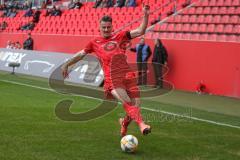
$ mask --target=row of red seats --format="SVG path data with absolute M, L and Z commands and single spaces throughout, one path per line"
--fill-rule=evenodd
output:
M 166 39 L 179 39 L 186 40 L 209 41 L 220 41 L 227 42 L 225 41 L 234 42 L 240 42 L 240 35 L 236 35 L 216 34 L 198 33 L 180 33 L 174 32 L 170 33 L 166 32 L 161 32 L 163 33 L 153 33 L 149 35 L 152 38 L 157 39 L 155 38 Z
M 236 7 L 192 7 L 189 9 L 183 11 L 182 14 L 234 14 L 239 15 L 240 13 L 240 6 Z
M 232 24 L 236 24 L 240 23 L 240 16 L 238 15 L 206 15 L 198 15 L 200 16 L 194 15 L 178 15 L 173 17 L 172 17 L 168 19 L 168 22 L 173 23 L 212 23 L 217 24 L 221 23 L 225 24 L 227 23 Z
M 195 6 L 240 6 L 240 4 L 239 0 L 204 0 L 202 1 Z
M 229 24 L 225 25 L 219 24 L 220 25 L 210 24 L 190 24 L 182 24 L 180 23 L 175 25 L 176 24 L 169 24 L 164 24 L 154 29 L 155 32 L 184 32 L 195 33 L 193 32 L 200 33 L 216 33 L 233 34 L 240 34 L 240 25 L 233 25 Z

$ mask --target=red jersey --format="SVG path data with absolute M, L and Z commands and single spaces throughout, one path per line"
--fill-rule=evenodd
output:
M 85 53 L 93 53 L 98 57 L 101 62 L 105 77 L 105 83 L 110 83 L 112 78 L 113 79 L 117 79 L 115 78 L 126 76 L 126 74 L 130 69 L 128 64 L 127 63 L 127 58 L 125 54 L 127 45 L 131 44 L 130 43 L 131 35 L 130 37 L 130 32 L 126 31 L 123 31 L 116 34 L 115 34 L 108 38 L 100 37 L 98 37 L 90 41 L 84 49 Z

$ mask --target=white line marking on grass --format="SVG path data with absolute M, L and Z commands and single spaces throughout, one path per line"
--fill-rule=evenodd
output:
M 203 119 L 195 117 L 183 115 L 170 112 L 159 110 L 143 107 L 141 107 L 142 109 L 154 112 L 157 112 L 170 115 L 176 116 L 184 118 L 186 118 L 194 120 L 208 123 L 221 126 L 229 127 L 233 128 L 240 129 L 240 126 L 237 126 L 229 124 L 218 122 L 217 122 L 210 120 Z M 54 90 L 49 88 L 47 88 L 41 87 L 27 84 L 23 83 L 17 82 L 6 80 L 0 80 L 2 82 L 3 82 L 19 85 L 33 88 L 49 91 L 57 93 L 59 93 Z M 97 100 L 101 100 L 102 99 L 87 96 L 81 95 L 77 95 L 81 97 L 88 98 Z
M 231 128 L 235 128 L 240 129 L 240 126 L 237 126 L 224 123 L 212 121 L 213 120 L 207 120 L 195 117 L 183 115 L 178 114 L 170 112 L 159 110 L 149 108 L 141 107 L 143 109 L 154 112 L 157 112 L 170 115 L 177 116 L 179 117 L 186 118 L 198 121 L 205 122 L 217 125 L 231 127 Z

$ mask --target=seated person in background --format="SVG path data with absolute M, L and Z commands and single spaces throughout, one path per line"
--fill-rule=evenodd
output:
M 13 43 L 9 40 L 8 42 L 7 40 L 7 44 L 6 48 L 9 49 L 13 49 Z
M 54 7 L 50 10 L 47 10 L 46 16 L 49 16 L 47 15 L 52 16 L 61 16 L 61 12 L 62 13 L 58 5 L 56 8 L 56 6 L 52 6 Z
M 80 9 L 81 8 L 83 4 L 78 0 L 72 0 L 68 6 L 68 9 Z
M 125 5 L 125 6 L 130 7 L 136 7 L 136 0 L 126 0 Z
M 68 9 L 74 9 L 75 8 L 75 4 L 73 0 L 71 0 L 69 4 L 68 5 Z
M 114 0 L 107 0 L 107 5 L 108 9 L 109 7 L 113 7 L 114 5 Z
M 33 30 L 35 26 L 35 23 L 34 22 L 30 22 L 20 27 L 21 30 Z
M 14 9 L 9 10 L 7 14 L 7 18 L 8 17 L 12 18 L 16 16 L 17 12 L 16 9 L 12 8 Z
M 23 9 L 26 10 L 30 8 L 32 8 L 32 2 L 30 1 L 25 1 L 23 5 Z
M 5 30 L 8 25 L 6 22 L 7 21 L 3 21 L 0 25 L 0 31 Z
M 19 41 L 18 40 L 15 44 L 15 49 L 22 49 L 22 47 Z
M 33 11 L 30 7 L 29 9 L 27 9 L 26 13 L 25 11 L 24 17 L 31 17 L 33 15 Z
M 76 0 L 75 3 L 75 9 L 80 9 L 82 6 L 83 4 L 79 1 L 81 0 Z
M 115 3 L 114 7 L 123 7 L 125 5 L 125 1 L 127 0 L 116 0 L 116 5 Z
M 94 4 L 93 8 L 97 8 L 101 5 L 102 1 L 103 0 L 96 0 L 95 4 Z

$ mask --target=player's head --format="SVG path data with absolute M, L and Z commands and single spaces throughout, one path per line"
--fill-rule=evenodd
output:
M 140 42 L 139 43 L 141 44 L 145 44 L 145 40 L 142 36 L 142 38 L 140 38 Z
M 102 17 L 100 21 L 100 32 L 103 37 L 106 38 L 110 37 L 112 33 L 113 28 L 112 25 L 112 18 L 109 16 L 106 15 Z

